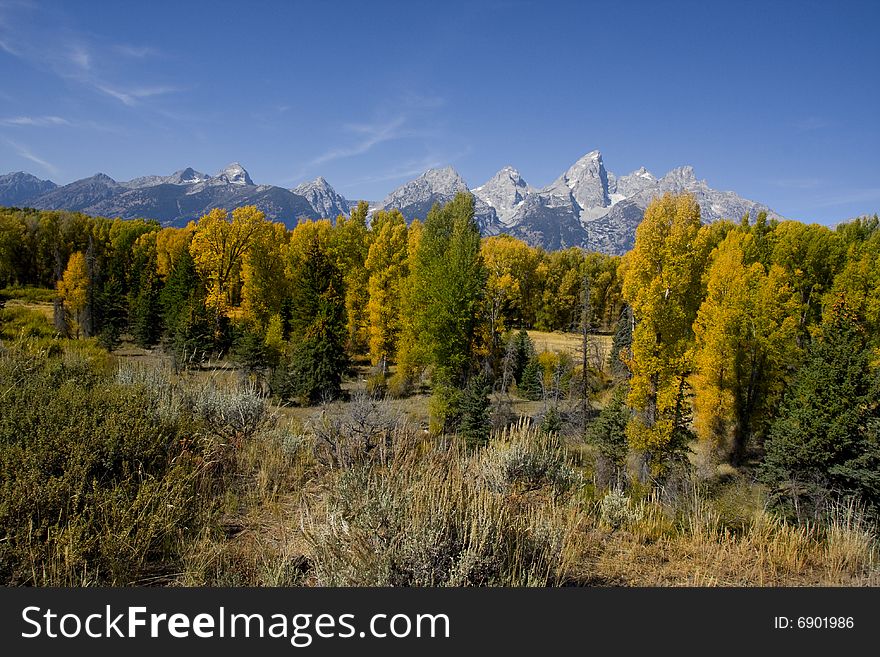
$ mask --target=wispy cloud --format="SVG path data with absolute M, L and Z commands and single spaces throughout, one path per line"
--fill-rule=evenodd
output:
M 179 90 L 177 87 L 165 86 L 146 87 L 130 89 L 120 89 L 104 84 L 96 83 L 95 86 L 98 90 L 109 96 L 115 98 L 127 106 L 132 107 L 138 104 L 139 101 L 143 99 L 175 92 Z
M 16 49 L 5 39 L 0 38 L 0 49 L 14 56 L 19 57 L 20 55 L 19 51 Z
M 10 127 L 31 126 L 35 127 L 56 126 L 67 126 L 71 125 L 70 121 L 61 117 L 55 116 L 40 116 L 36 117 L 26 116 L 17 116 L 19 117 L 0 118 L 0 125 Z
M 73 120 L 62 117 L 51 115 L 46 116 L 26 116 L 0 117 L 0 127 L 16 128 L 67 127 L 80 128 L 104 132 L 116 133 L 118 134 L 124 132 L 120 127 L 107 123 L 98 122 L 93 120 Z
M 149 98 L 180 91 L 179 87 L 167 85 L 138 85 L 129 81 L 123 84 L 117 82 L 125 74 L 124 59 L 140 59 L 160 53 L 149 45 L 125 43 L 110 45 L 93 35 L 73 28 L 61 14 L 53 13 L 44 7 L 25 3 L 8 4 L 0 1 L 0 49 L 24 61 L 29 65 L 113 98 L 127 106 L 132 107 Z
M 320 165 L 331 161 L 360 155 L 365 153 L 381 143 L 400 138 L 407 133 L 402 129 L 406 121 L 406 117 L 400 116 L 387 122 L 367 124 L 348 124 L 342 127 L 348 131 L 360 135 L 360 139 L 351 145 L 330 150 L 318 156 L 310 161 L 310 165 Z
M 6 139 L 7 143 L 14 149 L 19 156 L 36 164 L 55 177 L 59 174 L 59 170 L 56 166 L 44 159 L 33 153 L 28 147 L 13 141 Z

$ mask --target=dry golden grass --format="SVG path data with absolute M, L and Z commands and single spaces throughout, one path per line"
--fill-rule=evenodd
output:
M 724 527 L 718 517 L 704 501 L 698 500 L 691 512 L 674 524 L 655 502 L 645 505 L 645 515 L 629 529 L 608 538 L 596 563 L 598 577 L 622 585 L 643 586 L 880 586 L 880 563 L 877 558 L 875 531 L 852 506 L 835 515 L 825 526 L 811 525 L 793 526 L 762 509 L 755 512 L 744 532 L 734 532 Z
M 561 331 L 549 332 L 530 330 L 527 332 L 535 345 L 536 351 L 552 351 L 569 354 L 573 357 L 579 356 L 581 352 L 582 338 L 580 334 L 560 332 Z M 608 353 L 611 347 L 612 335 L 592 334 L 590 340 Z
M 594 493 L 586 481 L 557 444 L 523 422 L 514 429 L 494 434 L 489 446 L 475 452 L 463 449 L 455 440 L 428 439 L 409 430 L 394 435 L 392 446 L 379 461 L 368 460 L 349 468 L 328 467 L 315 460 L 314 444 L 305 432 L 293 448 L 278 439 L 258 442 L 241 453 L 242 484 L 226 507 L 224 522 L 229 534 L 205 538 L 194 549 L 187 573 L 180 581 L 187 585 L 229 583 L 254 585 L 299 584 L 307 585 L 502 584 L 512 585 L 727 586 L 880 585 L 876 531 L 854 507 L 844 507 L 825 525 L 791 526 L 753 502 L 757 495 L 752 489 L 720 499 L 706 499 L 697 485 L 674 509 L 654 496 L 628 502 L 628 520 L 613 531 L 601 516 L 601 494 Z M 560 476 L 564 492 L 554 486 Z

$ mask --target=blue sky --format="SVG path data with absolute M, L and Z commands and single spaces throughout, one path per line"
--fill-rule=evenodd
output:
M 346 197 L 376 199 L 430 167 L 452 164 L 473 187 L 510 163 L 534 186 L 547 185 L 586 151 L 601 149 L 607 169 L 623 175 L 643 165 L 658 175 L 687 163 L 714 188 L 734 190 L 792 218 L 829 223 L 880 209 L 880 2 L 532 2 L 508 0 L 460 2 L 163 2 L 51 2 L 0 0 L 0 173 L 22 169 L 62 184 L 102 171 L 120 181 L 145 174 L 167 174 L 188 165 L 210 174 L 237 159 L 257 182 L 291 186 L 321 174 Z

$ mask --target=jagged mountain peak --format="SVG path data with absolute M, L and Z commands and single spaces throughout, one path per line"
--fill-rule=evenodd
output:
M 447 166 L 428 169 L 419 177 L 433 186 L 440 188 L 445 187 L 467 187 L 458 171 L 451 166 Z
M 610 196 L 608 175 L 603 162 L 601 152 L 597 150 L 593 150 L 581 157 L 560 177 L 542 191 L 551 194 L 564 197 L 570 195 L 581 209 L 582 220 L 589 220 L 587 209 L 609 207 L 612 203 Z
M 324 218 L 334 218 L 340 215 L 346 215 L 350 213 L 351 203 L 335 191 L 335 190 L 322 175 L 315 179 L 301 184 L 291 190 L 295 194 L 302 196 L 308 201 L 318 215 Z
M 47 180 L 42 180 L 32 174 L 22 171 L 18 171 L 16 172 L 10 172 L 7 174 L 0 174 L 0 181 L 22 181 L 35 182 L 50 183 L 53 181 Z
M 323 176 L 319 176 L 313 180 L 304 182 L 296 186 L 292 191 L 299 193 L 298 190 L 306 190 L 317 189 L 335 191 L 333 188 Z
M 42 180 L 37 177 L 25 172 L 12 172 L 5 175 L 0 175 L 0 205 L 19 206 L 25 205 L 31 200 L 56 188 L 56 184 L 50 180 Z
M 183 185 L 202 183 L 210 177 L 206 174 L 196 171 L 191 167 L 187 167 L 176 172 L 167 178 L 166 181 L 172 184 L 179 184 Z
M 689 165 L 686 165 L 672 169 L 663 177 L 672 180 L 678 180 L 686 182 L 696 181 L 696 178 L 693 166 Z
M 435 203 L 443 204 L 451 200 L 457 193 L 470 191 L 466 183 L 459 173 L 451 165 L 427 170 L 417 178 L 401 185 L 389 194 L 381 203 L 371 208 L 371 212 L 382 210 L 398 209 L 408 221 L 417 218 L 424 219 Z M 475 218 L 483 234 L 497 234 L 501 228 L 496 210 L 475 193 Z
M 596 149 L 589 152 L 584 155 L 576 162 L 574 166 L 577 166 L 578 164 L 590 162 L 602 162 L 602 155 L 600 150 Z
M 501 223 L 507 226 L 511 225 L 517 210 L 528 195 L 534 191 L 524 180 L 518 170 L 507 164 L 484 184 L 472 190 L 475 196 L 490 206 L 494 208 Z
M 239 162 L 233 162 L 227 166 L 217 174 L 216 178 L 224 181 L 230 184 L 249 185 L 254 185 L 254 184 L 247 171 Z
M 616 194 L 620 197 L 628 198 L 638 194 L 657 185 L 658 179 L 643 166 L 638 169 L 617 179 L 616 184 Z
M 540 190 L 530 187 L 513 165 L 506 165 L 473 191 L 475 217 L 484 236 L 507 232 L 544 248 L 578 246 L 610 253 L 622 253 L 632 246 L 635 230 L 651 200 L 667 192 L 693 194 L 700 206 L 702 219 L 708 222 L 723 218 L 736 219 L 766 210 L 772 218 L 783 218 L 762 204 L 740 197 L 735 192 L 711 189 L 705 180 L 698 179 L 692 165 L 674 168 L 659 179 L 644 167 L 618 177 L 606 170 L 600 150 L 590 151 L 576 161 L 553 183 Z M 129 218 L 146 217 L 181 226 L 217 206 L 232 209 L 245 205 L 257 205 L 269 218 L 295 225 L 302 217 L 329 218 L 350 213 L 351 204 L 336 192 L 322 175 L 291 190 L 269 185 L 255 185 L 241 163 L 234 162 L 212 177 L 187 167 L 169 176 L 148 176 L 121 183 L 102 173 L 59 187 L 23 172 L 0 176 L 0 204 L 80 211 L 95 215 Z M 398 208 L 409 221 L 417 217 L 424 220 L 434 205 L 446 203 L 458 193 L 469 191 L 466 182 L 454 167 L 446 166 L 430 169 L 396 188 L 380 203 L 371 205 L 371 210 Z
M 505 165 L 488 180 L 487 182 L 473 190 L 475 192 L 497 185 L 511 185 L 524 188 L 528 186 L 520 173 L 517 169 L 510 165 Z

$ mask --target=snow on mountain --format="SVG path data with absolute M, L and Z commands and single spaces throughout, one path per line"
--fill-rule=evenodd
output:
M 629 174 L 619 177 L 606 170 L 600 151 L 592 151 L 581 158 L 552 183 L 541 190 L 528 189 L 515 169 L 507 166 L 483 185 L 472 191 L 496 210 L 504 231 L 517 235 L 534 245 L 552 249 L 575 245 L 609 253 L 622 253 L 632 247 L 636 229 L 650 201 L 667 192 L 693 194 L 700 205 L 703 220 L 711 222 L 724 218 L 738 219 L 747 214 L 753 217 L 763 210 L 773 217 L 782 218 L 764 205 L 741 197 L 733 192 L 713 190 L 706 181 L 697 179 L 692 167 L 685 166 L 674 169 L 659 179 L 643 167 Z
M 322 176 L 312 181 L 303 183 L 290 191 L 303 197 L 310 203 L 316 214 L 324 218 L 335 218 L 340 215 L 349 215 L 351 203 L 335 191 Z
M 417 178 L 402 185 L 393 191 L 372 210 L 385 210 L 397 208 L 409 222 L 416 218 L 424 220 L 433 205 L 448 203 L 457 193 L 470 191 L 466 183 L 454 168 L 449 166 L 441 168 L 430 169 Z M 483 199 L 475 194 L 475 218 L 483 234 L 497 234 L 501 228 L 496 210 Z
M 242 165 L 237 162 L 233 162 L 222 170 L 212 179 L 219 184 L 222 183 L 228 184 L 253 186 L 254 184 L 249 175 Z
M 764 205 L 741 197 L 734 192 L 713 190 L 705 180 L 698 179 L 692 166 L 679 167 L 658 178 L 643 167 L 620 177 L 605 169 L 601 152 L 594 150 L 583 156 L 547 187 L 538 190 L 528 185 L 515 167 L 505 166 L 483 184 L 471 190 L 459 173 L 450 166 L 432 169 L 394 189 L 382 202 L 370 204 L 370 214 L 380 209 L 398 208 L 409 222 L 416 217 L 424 220 L 434 204 L 449 202 L 457 193 L 472 191 L 475 201 L 475 218 L 484 236 L 505 232 L 547 249 L 577 246 L 609 253 L 623 253 L 632 246 L 636 229 L 652 199 L 667 192 L 693 194 L 700 205 L 702 220 L 735 219 L 765 211 L 771 217 L 782 218 Z M 292 227 L 302 218 L 332 218 L 349 213 L 352 205 L 321 177 L 290 190 L 270 185 L 255 185 L 245 168 L 235 161 L 213 177 L 188 167 L 168 176 L 147 176 L 120 183 L 102 173 L 61 187 L 22 172 L 0 176 L 0 205 L 27 205 L 44 209 L 67 209 L 102 216 L 130 218 L 141 217 L 157 219 L 167 224 L 182 225 L 216 207 L 229 209 L 254 204 L 273 221 L 282 220 Z
M 472 190 L 474 195 L 495 210 L 500 223 L 507 227 L 513 225 L 513 217 L 527 196 L 535 190 L 528 185 L 516 169 L 508 165 L 500 170 L 484 184 Z
M 600 151 L 595 150 L 588 153 L 572 165 L 566 172 L 550 185 L 541 191 L 546 194 L 563 197 L 570 195 L 583 211 L 591 210 L 608 207 L 612 204 L 609 194 L 609 182 Z M 594 213 L 586 212 L 585 221 L 589 221 Z

